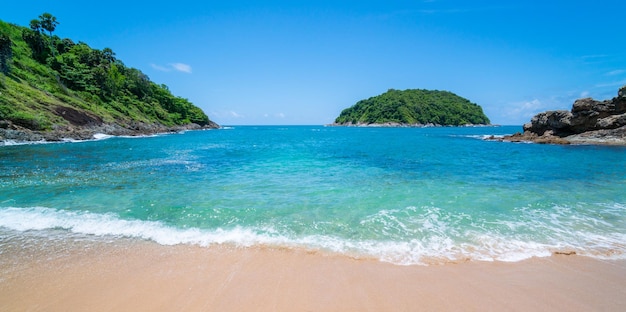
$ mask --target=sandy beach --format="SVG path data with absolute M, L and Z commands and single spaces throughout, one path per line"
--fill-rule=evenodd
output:
M 0 256 L 0 311 L 461 311 L 622 311 L 626 305 L 626 261 L 602 261 L 574 255 L 559 255 L 513 263 L 495 262 L 470 262 L 425 266 L 400 266 L 369 259 L 356 259 L 344 256 L 298 250 L 254 247 L 238 248 L 225 246 L 201 247 L 183 245 L 164 246 L 144 241 L 75 242 L 68 246 L 58 246 L 42 240 L 27 246 L 5 245 Z

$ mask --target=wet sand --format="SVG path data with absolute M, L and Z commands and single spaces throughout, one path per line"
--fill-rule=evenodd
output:
M 4 246 L 0 258 L 0 311 L 623 311 L 626 306 L 626 261 L 606 261 L 577 256 L 558 255 L 513 263 L 493 262 L 470 262 L 425 266 L 400 266 L 369 259 L 356 259 L 344 256 L 297 250 L 253 247 L 249 248 L 176 246 L 164 246 L 142 241 L 119 243 L 77 243 L 72 246 L 56 247 L 43 241 L 31 246 L 19 247 Z

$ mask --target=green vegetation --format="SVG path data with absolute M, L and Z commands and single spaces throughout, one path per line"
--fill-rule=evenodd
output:
M 334 122 L 338 124 L 375 124 L 394 123 L 407 125 L 428 124 L 446 125 L 489 124 L 489 120 L 484 114 L 480 106 L 447 91 L 412 89 L 403 91 L 391 89 L 385 93 L 358 102 L 353 106 L 342 111 L 339 117 Z
M 147 76 L 137 69 L 128 67 L 115 57 L 115 53 L 107 47 L 102 50 L 94 49 L 82 42 L 75 43 L 70 39 L 62 39 L 52 34 L 59 23 L 51 14 L 45 13 L 30 22 L 30 28 L 18 26 L 0 21 L 0 119 L 33 130 L 46 130 L 77 123 L 63 113 L 68 110 L 79 116 L 90 120 L 125 125 L 134 122 L 172 126 L 194 123 L 204 126 L 212 123 L 204 112 L 186 99 L 172 95 L 167 86 L 154 83 Z

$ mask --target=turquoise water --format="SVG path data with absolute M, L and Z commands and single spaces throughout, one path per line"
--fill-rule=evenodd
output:
M 519 131 L 518 127 L 437 128 L 354 128 L 311 126 L 241 126 L 224 129 L 139 138 L 111 138 L 87 142 L 6 146 L 0 147 L 0 242 L 35 233 L 60 239 L 112 239 L 126 237 L 151 240 L 167 245 L 183 243 L 207 246 L 226 243 L 241 246 L 265 245 L 336 252 L 358 257 L 372 257 L 398 264 L 426 264 L 470 259 L 513 261 L 560 252 L 572 252 L 598 258 L 626 258 L 626 147 L 536 145 L 485 141 L 484 136 L 508 134 Z

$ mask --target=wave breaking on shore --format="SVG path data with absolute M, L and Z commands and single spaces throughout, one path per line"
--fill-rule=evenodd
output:
M 159 221 L 125 220 L 111 213 L 101 214 L 86 212 L 74 212 L 41 207 L 17 208 L 0 208 L 0 228 L 8 229 L 18 236 L 25 233 L 57 231 L 56 235 L 45 235 L 63 240 L 78 235 L 85 239 L 129 238 L 153 241 L 162 245 L 175 245 L 182 244 L 202 246 L 223 245 L 230 245 L 243 248 L 257 246 L 297 249 L 335 253 L 357 258 L 372 258 L 399 265 L 424 265 L 471 261 L 493 261 L 516 262 L 535 257 L 545 257 L 555 254 L 575 254 L 600 259 L 626 259 L 626 235 L 615 233 L 608 235 L 581 233 L 578 237 L 578 241 L 555 241 L 549 242 L 527 241 L 517 238 L 485 233 L 464 233 L 471 238 L 464 242 L 456 241 L 449 237 L 436 235 L 423 240 L 391 241 L 357 240 L 322 235 L 292 236 L 283 234 L 272 228 L 248 228 L 240 226 L 229 228 L 205 229 L 191 227 L 176 228 Z

